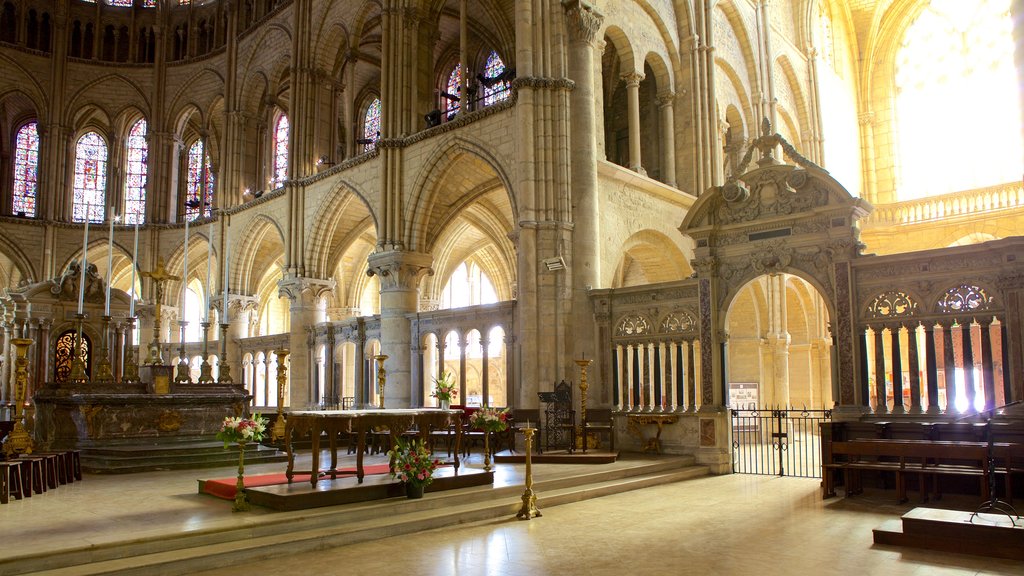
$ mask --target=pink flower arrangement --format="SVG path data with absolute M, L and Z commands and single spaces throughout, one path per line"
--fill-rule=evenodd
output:
M 506 430 L 508 426 L 508 410 L 485 407 L 474 412 L 471 419 L 471 427 L 490 432 L 500 432 Z
M 407 483 L 426 485 L 433 481 L 433 473 L 441 464 L 439 460 L 433 458 L 421 439 L 413 442 L 409 442 L 399 439 L 397 444 L 387 453 L 392 461 L 390 473 L 392 477 Z
M 225 447 L 228 447 L 230 444 L 261 441 L 264 437 L 268 420 L 258 415 L 256 415 L 251 418 L 235 417 L 226 417 L 223 422 L 221 428 L 216 435 L 216 438 L 224 442 Z

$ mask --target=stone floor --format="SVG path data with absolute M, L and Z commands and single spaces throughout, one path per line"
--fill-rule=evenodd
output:
M 911 509 L 913 505 L 895 505 L 892 492 L 869 493 L 853 499 L 821 500 L 818 480 L 732 475 L 703 478 L 547 508 L 538 494 L 543 517 L 526 522 L 510 518 L 465 525 L 330 549 L 311 555 L 281 556 L 246 567 L 245 571 L 272 574 L 295 572 L 322 574 L 506 575 L 735 574 L 781 575 L 858 574 L 913 575 L 1024 574 L 1024 567 L 1019 562 L 873 545 L 871 529 Z M 0 536 L 5 551 L 36 552 L 135 539 L 170 531 L 207 530 L 240 522 L 258 522 L 263 515 L 282 514 L 260 509 L 232 515 L 229 502 L 197 494 L 195 479 L 231 476 L 232 469 L 158 472 L 115 476 L 88 476 L 85 481 L 27 500 L 16 501 L 0 508 Z M 521 483 L 522 466 L 502 465 L 497 468 L 496 484 Z M 203 576 L 238 575 L 239 566 L 202 572 Z M 946 498 L 943 505 L 971 508 L 974 499 Z M 558 474 L 558 465 L 535 466 L 537 475 Z M 251 473 L 281 472 L 280 464 L 252 468 Z

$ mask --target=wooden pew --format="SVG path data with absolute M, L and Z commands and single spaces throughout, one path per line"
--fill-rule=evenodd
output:
M 941 475 L 980 477 L 983 496 L 990 494 L 988 469 L 989 447 L 986 442 L 874 439 L 859 439 L 844 441 L 832 441 L 830 435 L 822 441 L 823 497 L 828 498 L 835 495 L 835 472 L 843 471 L 848 495 L 862 492 L 861 475 L 863 471 L 891 472 L 895 475 L 898 502 L 906 501 L 906 480 L 908 475 L 917 475 L 921 497 L 927 499 L 926 479 L 932 478 L 932 491 L 937 497 L 941 496 L 938 479 Z M 1024 460 L 1024 445 L 1012 443 L 994 443 L 992 453 L 997 473 L 1006 476 L 1006 498 L 1012 502 L 1012 474 L 1024 472 L 1019 466 Z

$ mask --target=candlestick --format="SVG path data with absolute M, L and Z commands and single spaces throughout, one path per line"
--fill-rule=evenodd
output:
M 185 219 L 184 250 L 184 257 L 182 281 L 181 301 L 180 308 L 180 318 L 183 322 L 186 317 L 186 294 L 188 278 L 188 256 L 189 234 L 189 220 L 186 212 Z M 184 341 L 184 335 L 181 340 Z
M 225 240 L 225 245 L 223 261 L 223 283 L 222 281 L 223 294 L 221 314 L 221 323 L 228 323 L 228 295 L 229 281 L 230 259 L 230 239 L 227 235 L 227 229 L 226 225 L 224 230 Z
M 131 296 L 129 317 L 134 319 L 135 313 L 135 304 L 136 294 L 135 289 L 137 261 L 138 246 L 139 228 L 139 223 L 140 217 L 137 217 L 135 223 L 132 264 L 131 287 Z
M 212 278 L 211 274 L 212 266 L 213 248 L 212 244 L 213 232 L 213 224 L 211 220 L 208 226 L 208 257 L 206 279 L 206 288 L 204 298 L 205 305 L 203 318 L 204 318 L 203 322 L 209 323 L 209 311 L 211 299 L 210 296 L 213 286 Z
M 86 215 L 84 231 L 83 248 L 83 254 L 81 259 L 80 282 L 79 289 L 78 312 L 79 315 L 83 314 L 83 308 L 85 285 L 85 281 L 87 261 L 88 236 L 89 226 L 89 218 L 91 209 L 91 205 L 87 202 L 85 213 Z
M 114 223 L 119 220 L 118 216 L 113 216 L 111 209 L 111 214 L 109 227 L 108 250 L 108 271 L 105 295 L 105 310 L 104 315 L 110 317 L 110 312 L 111 281 L 112 279 L 112 261 L 113 233 Z

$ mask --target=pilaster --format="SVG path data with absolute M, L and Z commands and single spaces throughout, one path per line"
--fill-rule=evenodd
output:
M 289 386 L 289 408 L 300 409 L 311 407 L 313 403 L 312 372 L 316 368 L 311 361 L 312 344 L 306 329 L 324 320 L 320 315 L 317 303 L 320 299 L 331 294 L 335 287 L 335 281 L 295 276 L 287 276 L 278 282 L 279 297 L 287 297 L 290 301 L 290 334 L 289 347 L 290 353 Z

